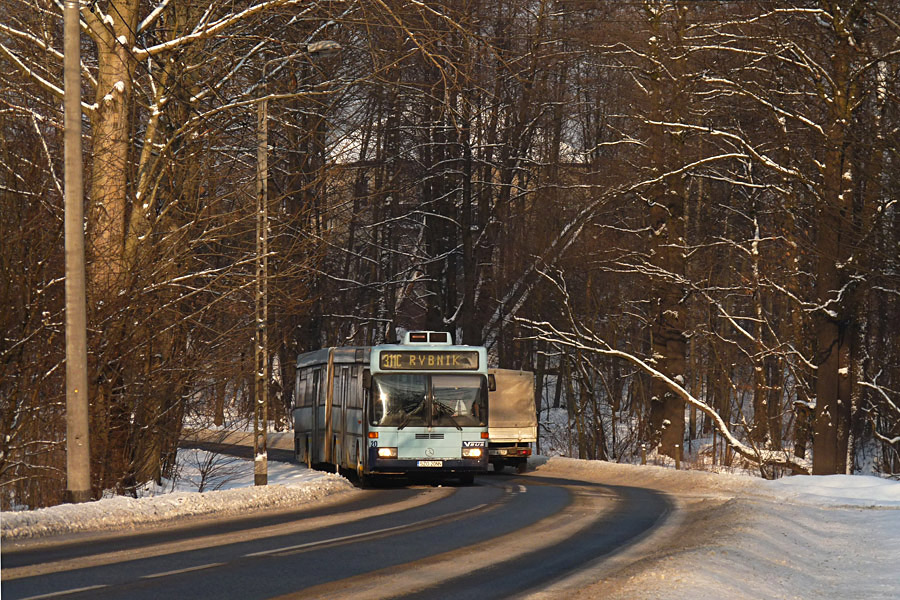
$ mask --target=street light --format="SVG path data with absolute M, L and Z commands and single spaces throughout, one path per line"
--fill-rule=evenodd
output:
M 267 191 L 268 169 L 267 161 L 268 147 L 268 109 L 266 72 L 267 62 L 263 66 L 263 79 L 264 95 L 258 104 L 257 121 L 257 151 L 256 262 L 255 317 L 256 321 L 255 348 L 256 401 L 254 413 L 254 484 L 259 487 L 267 484 L 268 370 L 268 285 L 268 196 Z M 307 44 L 305 54 L 309 56 L 331 56 L 341 51 L 341 44 L 330 39 Z

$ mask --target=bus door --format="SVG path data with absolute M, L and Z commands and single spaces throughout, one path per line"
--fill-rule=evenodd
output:
M 361 365 L 356 384 L 358 394 L 357 399 L 358 405 L 360 409 L 358 414 L 359 426 L 359 446 L 358 450 L 359 454 L 357 460 L 359 467 L 363 469 L 367 468 L 369 464 L 368 455 L 368 449 L 370 442 L 368 437 L 369 425 L 370 405 L 372 401 L 371 387 L 372 383 L 371 370 Z
M 306 449 L 304 432 L 306 428 L 303 420 L 303 416 L 306 398 L 306 387 L 311 384 L 307 370 L 297 369 L 294 390 L 294 404 L 291 414 L 294 436 L 294 452 L 296 461 L 301 462 L 306 461 L 305 451 Z
M 300 383 L 296 392 L 297 396 L 297 406 L 294 410 L 295 444 L 295 452 L 299 459 L 311 465 L 317 461 L 316 452 L 316 443 L 317 421 L 316 414 L 318 410 L 321 368 L 302 369 L 298 379 Z
M 323 463 L 326 459 L 325 446 L 328 428 L 326 418 L 330 411 L 327 406 L 328 392 L 328 379 L 329 372 L 327 368 L 319 368 L 320 380 L 317 400 L 315 433 L 314 438 L 315 442 L 314 463 Z
M 336 434 L 335 451 L 335 455 L 333 459 L 334 464 L 340 466 L 346 462 L 347 456 L 346 448 L 349 441 L 347 437 L 348 415 L 347 416 L 349 405 L 348 400 L 350 385 L 350 369 L 349 365 L 342 365 L 340 368 L 340 377 L 339 382 L 336 382 L 336 389 L 334 402 L 337 415 L 335 415 L 334 424 Z M 337 376 L 337 367 L 335 370 Z
M 341 386 L 343 399 L 340 443 L 342 449 L 341 460 L 343 465 L 349 468 L 356 468 L 362 461 L 361 457 L 365 447 L 363 443 L 363 423 L 361 374 L 362 366 L 358 363 L 342 367 Z

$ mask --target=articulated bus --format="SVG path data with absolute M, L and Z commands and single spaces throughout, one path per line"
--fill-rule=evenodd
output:
M 296 459 L 314 468 L 355 471 L 362 481 L 381 475 L 411 475 L 425 473 L 442 478 L 457 478 L 467 485 L 473 482 L 475 474 L 487 470 L 488 367 L 485 347 L 453 345 L 449 332 L 415 331 L 406 333 L 402 343 L 369 347 L 345 347 L 325 348 L 298 356 L 293 416 Z

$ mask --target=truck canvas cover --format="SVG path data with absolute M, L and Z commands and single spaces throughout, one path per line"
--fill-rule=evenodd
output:
M 534 398 L 534 378 L 532 372 L 504 369 L 492 369 L 488 372 L 494 375 L 496 383 L 496 391 L 490 392 L 489 403 L 489 435 L 491 442 L 532 442 L 536 440 L 537 432 L 537 421 Z

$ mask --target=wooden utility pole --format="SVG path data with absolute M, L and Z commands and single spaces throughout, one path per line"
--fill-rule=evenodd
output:
M 65 267 L 66 365 L 67 501 L 76 503 L 91 500 L 87 366 L 85 257 L 84 244 L 83 165 L 82 150 L 79 4 L 77 0 L 66 0 L 64 16 L 64 159 L 65 181 Z
M 254 483 L 258 486 L 267 485 L 267 442 L 269 366 L 268 361 L 268 308 L 268 196 L 267 192 L 268 172 L 267 160 L 268 142 L 268 100 L 264 96 L 258 104 L 257 123 L 257 188 L 256 283 L 255 304 L 256 308 L 255 365 L 254 455 Z M 306 45 L 305 52 L 308 56 L 326 56 L 338 53 L 341 49 L 340 44 L 330 39 Z M 266 68 L 264 64 L 263 71 L 263 90 L 267 94 Z
M 267 155 L 268 136 L 267 131 L 267 99 L 263 98 L 259 103 L 257 129 L 258 136 L 257 163 L 256 298 L 255 374 L 254 449 L 254 483 L 258 486 L 267 485 L 268 358 L 267 304 L 268 294 L 268 211 L 267 182 L 268 178 Z

